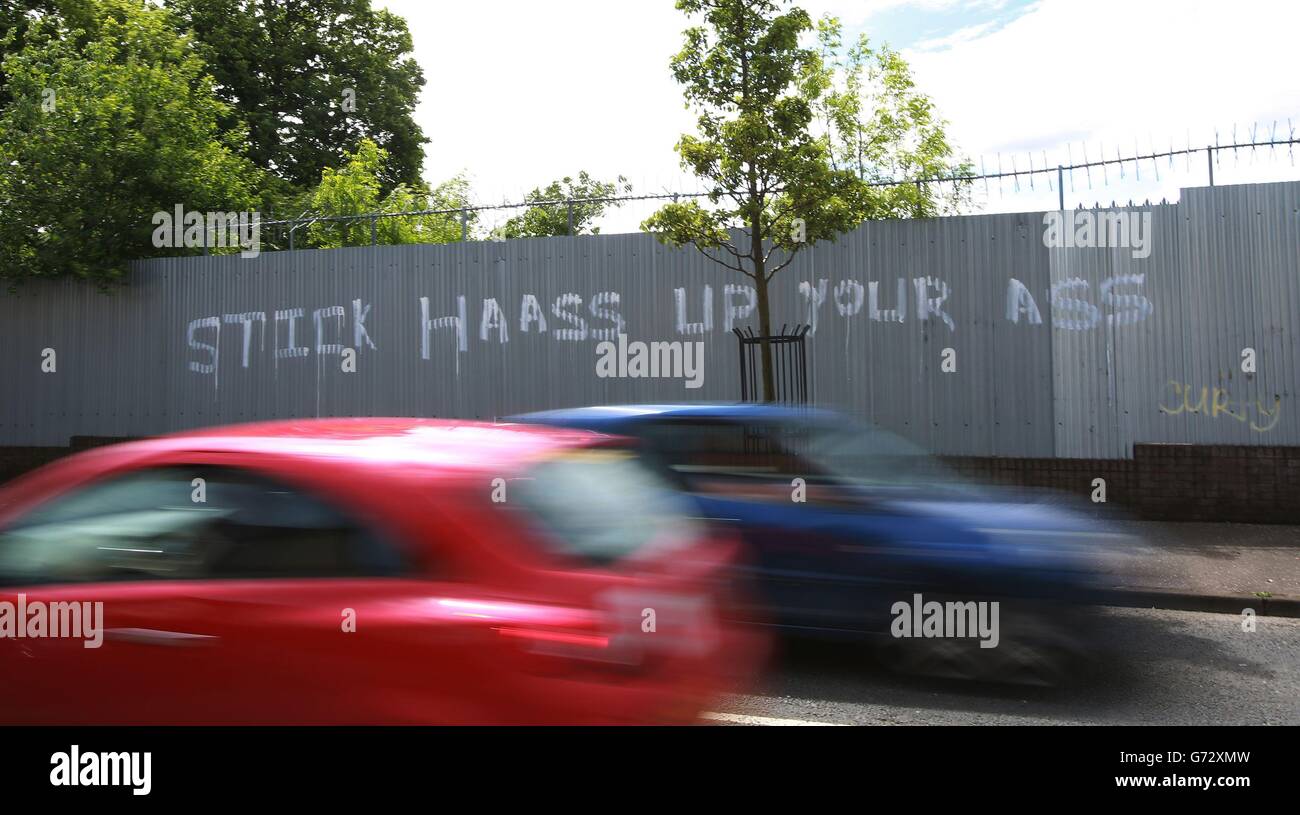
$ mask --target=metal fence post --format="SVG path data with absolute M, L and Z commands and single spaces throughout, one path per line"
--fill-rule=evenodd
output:
M 1065 212 L 1065 205 L 1063 179 L 1063 166 L 1058 164 L 1057 172 L 1058 194 L 1060 211 Z
M 573 220 L 573 203 L 571 200 L 566 203 L 567 213 L 567 235 L 572 236 L 574 227 Z
M 461 226 L 461 242 L 467 242 L 467 222 L 467 210 L 462 209 L 460 212 Z
M 377 216 L 372 215 L 370 219 L 370 230 L 371 246 L 377 246 Z
M 1207 146 L 1207 160 L 1209 175 L 1209 186 L 1214 187 L 1214 182 L 1213 151 L 1213 146 Z

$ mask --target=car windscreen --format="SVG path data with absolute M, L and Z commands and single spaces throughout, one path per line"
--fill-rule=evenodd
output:
M 802 455 L 825 472 L 842 481 L 865 487 L 940 488 L 963 491 L 976 489 L 927 451 L 892 433 L 874 427 L 847 422 L 842 423 L 818 422 L 805 427 L 802 440 Z

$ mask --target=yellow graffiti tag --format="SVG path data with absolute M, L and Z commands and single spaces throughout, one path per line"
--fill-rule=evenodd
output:
M 1275 395 L 1271 412 L 1258 398 L 1251 404 L 1243 402 L 1234 403 L 1227 388 L 1201 386 L 1195 404 L 1192 400 L 1195 390 L 1192 384 L 1168 379 L 1165 386 L 1174 393 L 1173 406 L 1166 405 L 1163 400 L 1158 404 L 1159 411 L 1167 415 L 1178 415 L 1184 413 L 1203 415 L 1214 420 L 1224 415 L 1243 423 L 1248 423 L 1251 429 L 1258 432 L 1267 432 L 1275 427 L 1280 418 L 1281 397 Z M 1260 418 L 1272 420 L 1264 424 L 1257 423 Z

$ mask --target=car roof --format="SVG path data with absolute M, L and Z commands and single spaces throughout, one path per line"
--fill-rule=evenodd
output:
M 399 464 L 439 470 L 498 470 L 566 447 L 587 446 L 608 440 L 605 436 L 585 431 L 504 423 L 418 418 L 308 418 L 240 424 L 193 430 L 101 448 L 97 451 L 146 456 L 176 452 L 233 452 L 296 456 L 384 464 Z
M 823 409 L 776 403 L 680 403 L 676 404 L 640 404 L 578 407 L 536 412 L 510 417 L 512 421 L 583 426 L 602 426 L 629 423 L 652 418 L 707 418 L 729 420 L 780 420 L 795 419 L 803 421 L 832 419 L 838 416 L 834 412 Z

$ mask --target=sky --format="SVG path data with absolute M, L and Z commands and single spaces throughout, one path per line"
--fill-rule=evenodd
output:
M 918 87 L 933 99 L 959 151 L 987 171 L 1045 167 L 1075 161 L 1232 142 L 1286 138 L 1300 125 L 1300 76 L 1294 68 L 1295 31 L 1300 30 L 1300 3 L 1276 0 L 803 0 L 797 3 L 815 18 L 827 13 L 841 17 L 847 42 L 861 32 L 900 51 L 912 67 Z M 431 141 L 426 147 L 426 178 L 435 183 L 463 170 L 470 176 L 479 203 L 518 201 L 531 189 L 582 169 L 605 180 L 624 174 L 638 193 L 692 191 L 700 188 L 680 167 L 672 145 L 694 125 L 667 65 L 688 22 L 669 0 L 480 0 L 450 3 L 427 0 L 376 0 L 407 19 L 427 83 L 415 116 Z M 1107 170 L 1077 171 L 1066 178 L 1066 206 L 1177 197 L 1179 188 L 1208 182 L 1204 152 L 1186 158 L 1150 160 Z M 1214 175 L 1218 184 L 1300 179 L 1293 153 L 1280 149 L 1220 153 Z M 976 185 L 977 212 L 1033 211 L 1057 207 L 1055 178 Z M 633 203 L 605 217 L 603 232 L 633 231 L 654 205 Z

